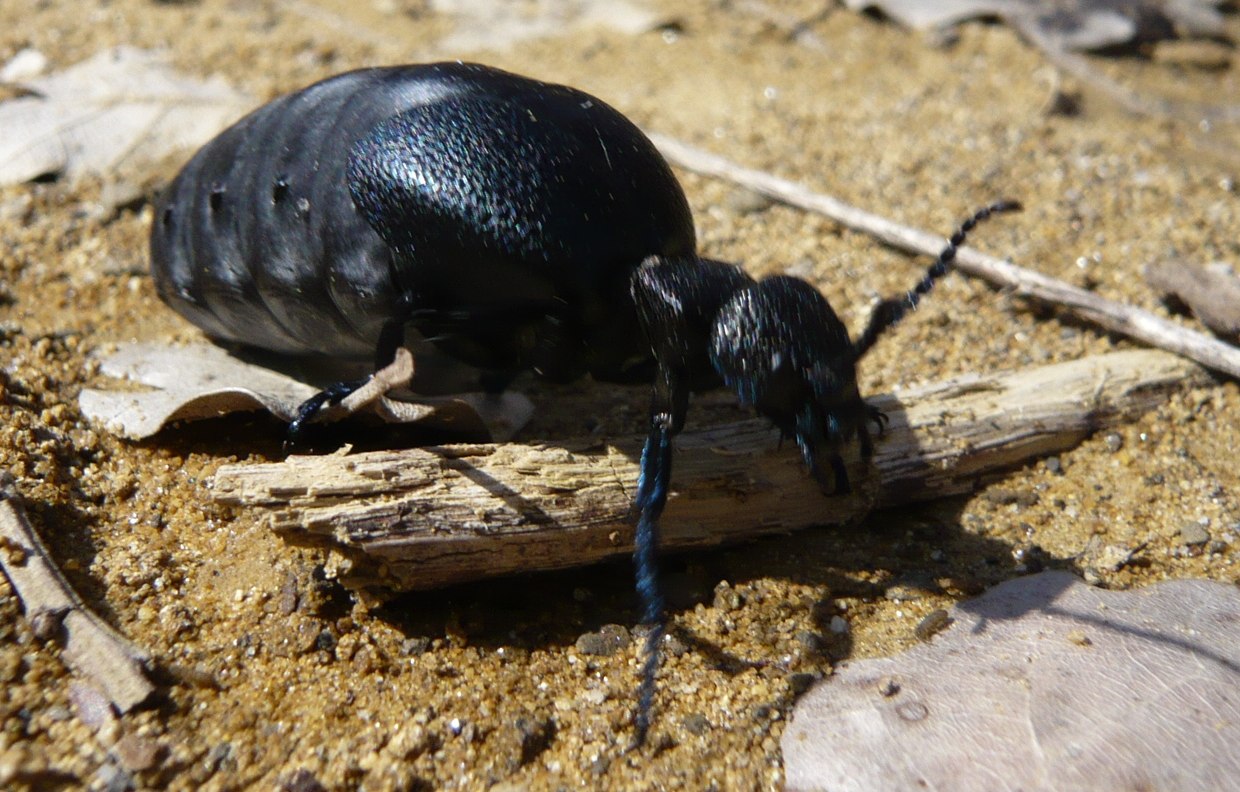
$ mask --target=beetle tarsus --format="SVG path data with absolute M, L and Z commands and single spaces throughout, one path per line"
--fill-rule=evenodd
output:
M 333 384 L 301 403 L 296 410 L 294 417 L 289 423 L 286 430 L 285 451 L 292 450 L 304 437 L 306 426 L 318 416 L 321 410 L 339 404 L 350 395 L 371 381 L 373 374 L 360 379 L 338 382 Z
M 364 378 L 335 383 L 304 402 L 297 408 L 294 419 L 289 423 L 287 448 L 291 446 L 309 422 L 316 420 L 330 420 L 353 414 L 392 391 L 410 385 L 414 371 L 413 355 L 406 347 L 399 347 L 387 355 L 389 361 L 386 365 Z

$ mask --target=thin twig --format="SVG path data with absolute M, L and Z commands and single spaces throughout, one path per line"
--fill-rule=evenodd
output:
M 93 680 L 121 714 L 126 712 L 149 697 L 154 690 L 143 669 L 150 663 L 147 655 L 119 634 L 87 608 L 58 570 L 45 547 L 28 522 L 11 475 L 0 470 L 0 565 L 22 601 L 28 620 L 46 630 L 52 630 L 58 622 L 63 629 L 64 657 L 70 667 Z
M 958 269 L 1029 298 L 1062 308 L 1103 328 L 1192 359 L 1212 369 L 1240 379 L 1240 349 L 1135 307 L 1108 300 L 1064 282 L 965 247 L 957 256 Z M 730 181 L 781 202 L 823 215 L 849 228 L 866 233 L 896 248 L 933 256 L 943 247 L 943 238 L 859 209 L 832 197 L 814 192 L 796 183 L 762 171 L 750 169 L 663 135 L 651 134 L 651 138 L 669 161 L 688 170 Z
M 1097 68 L 1084 56 L 1069 51 L 1043 34 L 1031 19 L 1022 17 L 1014 21 L 1021 33 L 1059 69 L 1092 86 L 1131 114 L 1156 118 L 1170 118 L 1191 123 L 1202 121 L 1233 123 L 1240 121 L 1240 105 L 1232 104 L 1216 105 L 1151 96 L 1126 87 Z

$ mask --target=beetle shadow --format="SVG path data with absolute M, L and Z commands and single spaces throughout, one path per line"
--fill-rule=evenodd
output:
M 856 648 L 852 631 L 839 629 L 842 599 L 864 605 L 890 598 L 965 597 L 1032 569 L 1020 567 L 1010 543 L 982 535 L 963 524 L 963 509 L 968 497 L 951 497 L 872 513 L 855 523 L 806 528 L 790 534 L 705 550 L 663 553 L 662 576 L 671 616 L 702 606 L 715 607 L 716 589 L 722 581 L 760 591 L 768 579 L 826 591 L 808 606 L 814 652 L 831 664 L 852 657 Z M 584 634 L 608 624 L 633 625 L 640 611 L 630 558 L 624 555 L 586 568 L 524 574 L 399 595 L 371 612 L 409 637 L 449 638 L 488 648 L 515 647 L 531 650 L 572 645 Z M 278 459 L 283 426 L 272 419 L 227 419 L 180 427 L 152 442 L 176 447 L 183 452 L 254 453 Z M 671 633 L 680 643 L 726 673 L 779 664 L 775 657 L 745 657 L 716 641 L 675 625 Z M 552 524 L 555 520 L 519 491 L 459 459 L 454 469 L 534 523 Z M 832 523 L 833 500 L 809 486 L 789 497 L 821 498 L 824 523 Z M 743 416 L 715 399 L 702 412 L 727 422 Z M 881 401 L 894 429 L 904 420 L 904 407 L 888 396 Z M 571 442 L 575 454 L 595 453 L 576 436 Z M 639 405 L 647 396 L 644 387 L 624 397 Z M 773 453 L 798 456 L 795 444 L 786 443 Z M 377 445 L 393 446 L 397 439 L 385 431 Z M 709 426 L 694 409 L 693 426 Z M 591 387 L 576 396 L 589 399 Z M 358 436 L 346 437 L 358 447 Z
M 836 662 L 850 658 L 856 649 L 851 631 L 839 627 L 840 600 L 858 600 L 861 604 L 888 599 L 923 599 L 942 595 L 955 599 L 979 593 L 989 586 L 1037 569 L 1028 558 L 1016 560 L 1011 543 L 982 535 L 964 525 L 963 510 L 968 498 L 957 496 L 871 513 L 855 523 L 799 530 L 791 534 L 706 550 L 663 553 L 662 576 L 670 614 L 716 605 L 720 582 L 761 592 L 765 579 L 826 590 L 826 594 L 809 606 L 813 635 L 806 639 L 823 661 Z M 438 634 L 445 629 L 444 603 L 455 609 L 452 627 L 468 634 L 470 643 L 493 648 L 516 645 L 530 649 L 571 645 L 583 634 L 612 622 L 630 626 L 641 609 L 633 589 L 632 561 L 622 556 L 584 569 L 537 573 L 459 585 L 433 592 L 402 594 L 379 610 L 378 614 L 409 634 Z M 679 642 L 728 674 L 779 663 L 774 657 L 744 657 L 713 640 L 674 625 L 672 633 Z M 551 518 L 513 489 L 476 469 L 461 469 L 463 474 L 535 522 L 551 522 Z M 904 410 L 897 400 L 885 399 L 882 405 L 895 427 L 904 420 Z M 805 497 L 822 497 L 825 524 L 831 521 L 832 498 L 807 488 Z M 786 443 L 777 453 L 797 455 L 795 444 Z M 917 622 L 908 623 L 910 635 Z

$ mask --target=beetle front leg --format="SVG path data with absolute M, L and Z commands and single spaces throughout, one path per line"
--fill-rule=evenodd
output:
M 672 468 L 671 439 L 683 426 L 687 410 L 689 392 L 682 375 L 660 364 L 653 397 L 650 429 L 641 457 L 638 485 L 634 506 L 637 516 L 634 546 L 634 562 L 636 570 L 636 589 L 642 604 L 642 620 L 649 628 L 644 649 L 644 660 L 635 721 L 635 746 L 644 743 L 651 721 L 661 644 L 666 631 L 665 601 L 660 582 L 658 558 L 659 540 L 658 520 L 667 501 Z

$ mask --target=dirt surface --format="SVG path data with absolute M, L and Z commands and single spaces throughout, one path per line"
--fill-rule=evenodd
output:
M 1175 576 L 1235 581 L 1240 522 L 1240 390 L 1233 381 L 1186 391 L 1134 424 L 1089 440 L 1072 452 L 1009 474 L 970 497 L 872 517 L 852 531 L 811 531 L 738 549 L 668 559 L 674 636 L 663 667 L 652 748 L 627 753 L 638 664 L 632 572 L 626 563 L 410 595 L 369 611 L 323 571 L 321 549 L 291 546 L 262 526 L 261 517 L 212 505 L 205 484 L 221 463 L 279 457 L 281 427 L 243 418 L 167 432 L 148 444 L 129 444 L 82 422 L 77 393 L 99 380 L 89 355 L 125 339 L 190 341 L 201 335 L 158 301 L 146 270 L 149 200 L 111 212 L 99 208 L 103 185 L 42 183 L 0 190 L 0 455 L 57 562 L 91 607 L 156 658 L 159 695 L 149 706 L 91 727 L 55 639 L 37 637 L 10 585 L 0 576 L 0 779 L 4 788 L 342 789 L 769 788 L 781 785 L 779 738 L 799 691 L 843 660 L 893 653 L 915 642 L 914 629 L 927 613 L 1033 568 L 1060 566 L 1117 589 Z M 1022 199 L 1026 212 L 989 223 L 976 237 L 980 248 L 1165 315 L 1139 274 L 1146 263 L 1167 259 L 1240 264 L 1240 138 L 1235 125 L 1128 115 L 1090 87 L 1059 77 L 1043 55 L 1000 26 L 968 24 L 949 40 L 928 40 L 876 20 L 812 3 L 685 2 L 649 32 L 566 26 L 496 51 L 448 49 L 457 23 L 420 2 L 158 3 L 135 0 L 75 4 L 17 1 L 0 6 L 0 61 L 34 46 L 58 69 L 119 43 L 169 50 L 178 69 L 223 78 L 263 99 L 356 66 L 458 56 L 581 87 L 614 104 L 641 124 L 921 228 L 946 233 L 975 207 L 1003 195 Z M 1130 343 L 956 276 L 867 358 L 860 372 L 863 394 L 970 371 L 1020 367 L 1107 351 Z M 817 217 L 759 201 L 727 184 L 682 174 L 707 256 L 743 262 L 755 275 L 786 270 L 812 279 L 856 332 L 875 297 L 908 289 L 925 265 Z M 1207 103 L 1240 99 L 1240 61 L 1224 45 L 1181 43 L 1094 64 L 1111 78 L 1151 96 Z M 529 387 L 541 409 L 524 438 L 641 432 L 645 389 Z M 736 418 L 725 394 L 700 399 L 690 421 Z

